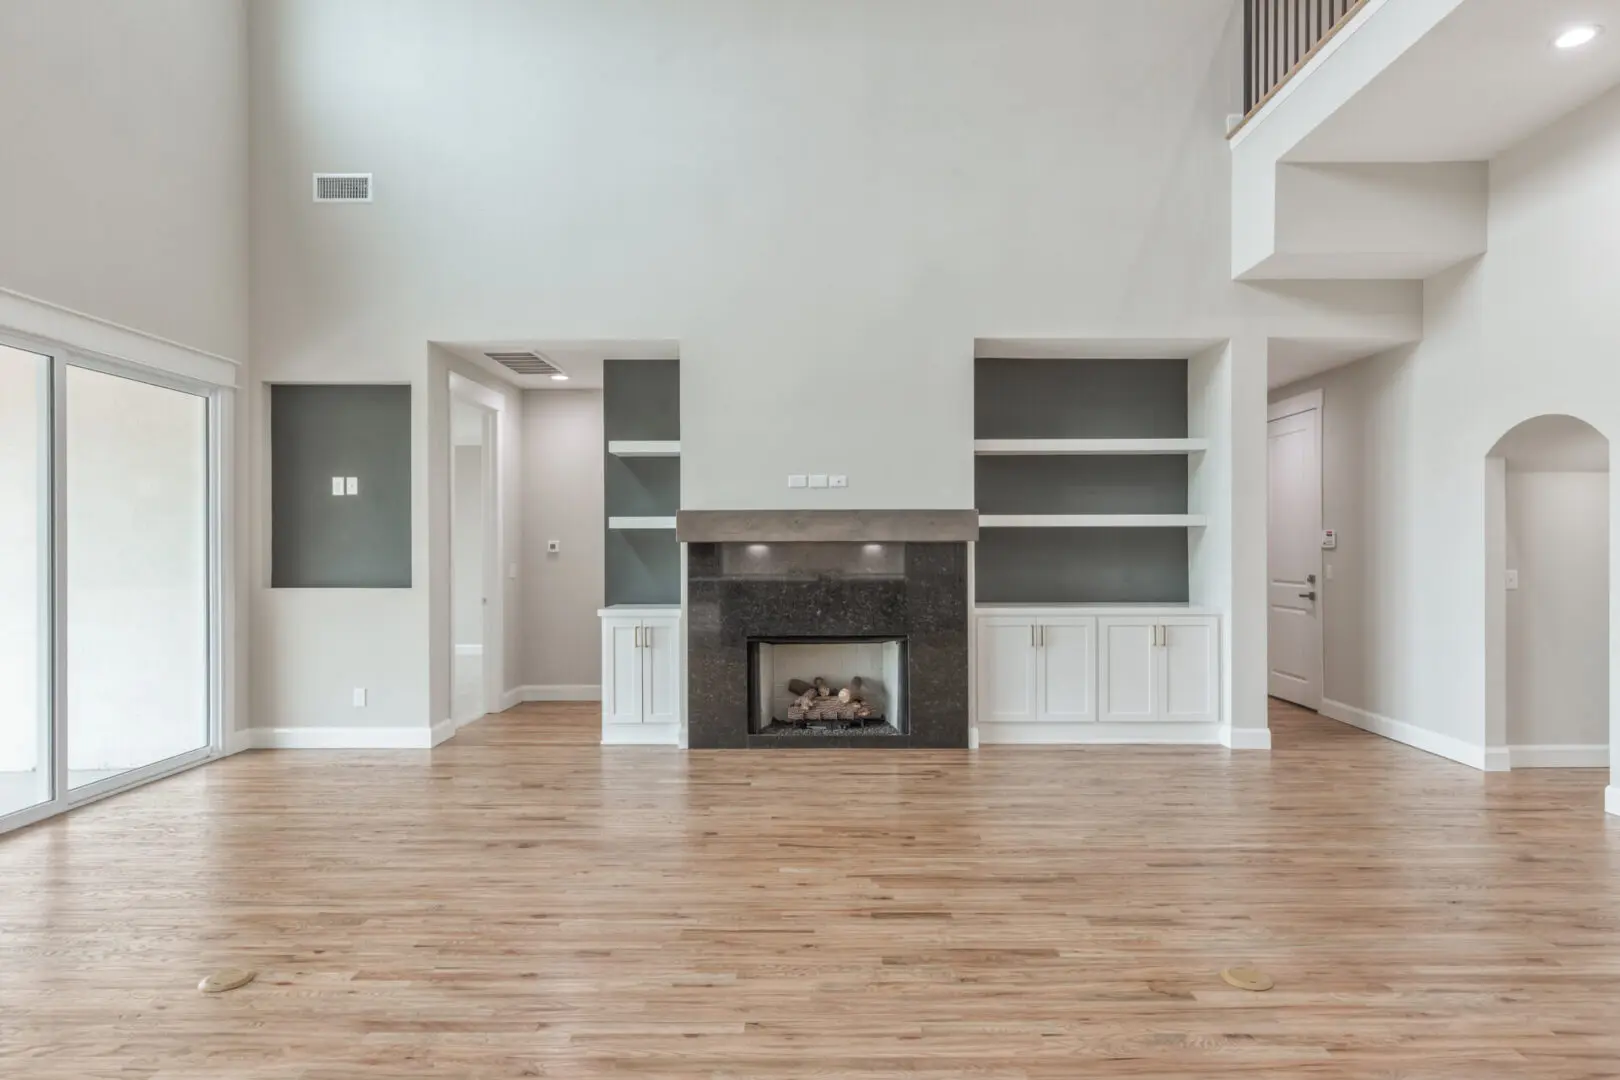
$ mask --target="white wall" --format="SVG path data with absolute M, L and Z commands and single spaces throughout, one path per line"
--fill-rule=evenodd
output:
M 1326 595 L 1328 696 L 1464 744 L 1486 747 L 1485 457 L 1502 436 L 1526 418 L 1563 413 L 1585 420 L 1612 440 L 1620 429 L 1620 311 L 1598 268 L 1620 261 L 1620 219 L 1593 211 L 1606 204 L 1620 176 L 1620 91 L 1611 92 L 1492 162 L 1487 254 L 1425 283 L 1425 339 L 1420 345 L 1276 391 L 1277 398 L 1317 385 L 1325 387 L 1325 524 L 1340 529 L 1341 547 Z M 1611 731 L 1620 714 L 1610 705 Z M 1618 635 L 1609 634 L 1611 659 Z
M 109 3 L 104 0 L 9 0 L 0 6 L 0 118 L 5 166 L 0 172 L 0 286 L 206 350 L 243 360 L 247 344 L 247 21 L 245 0 L 142 0 L 138 3 Z
M 550 687 L 599 686 L 601 659 L 598 611 L 604 602 L 604 445 L 601 391 L 537 391 L 524 393 L 524 548 L 521 562 L 524 633 L 521 679 L 527 686 Z M 561 541 L 561 552 L 549 555 L 545 546 L 552 538 Z
M 1609 476 L 1607 472 L 1519 472 L 1510 463 L 1506 474 L 1507 566 L 1518 571 L 1519 586 L 1506 594 L 1506 736 L 1510 746 L 1608 746 L 1609 695 Z
M 481 445 L 455 445 L 452 464 L 453 506 L 452 568 L 453 645 L 483 645 L 483 591 L 484 585 L 483 486 L 484 474 L 483 449 Z
M 721 0 L 478 0 L 453 6 L 420 0 L 263 0 L 251 6 L 253 141 L 253 346 L 258 376 L 269 379 L 421 379 L 424 340 L 679 339 L 685 507 L 972 507 L 972 355 L 974 338 L 1183 339 L 1351 334 L 1415 322 L 1415 294 L 1397 285 L 1250 288 L 1229 280 L 1229 159 L 1223 123 L 1240 98 L 1240 6 L 1230 0 L 787 0 L 767 5 Z M 421 633 L 423 598 L 343 597 L 345 640 L 317 656 L 285 652 L 279 682 L 347 686 L 360 677 L 409 683 L 426 659 L 392 633 Z M 313 206 L 308 191 L 313 170 L 374 171 L 378 201 L 364 206 Z M 1234 646 L 1260 674 L 1239 686 L 1244 714 L 1263 726 L 1263 662 L 1252 636 L 1264 621 L 1241 618 Z M 813 448 L 781 420 L 786 409 L 815 395 L 852 405 L 830 410 Z M 329 603 L 277 617 L 272 647 L 321 633 L 305 622 L 338 615 Z M 1237 464 L 1233 496 L 1263 532 L 1263 482 Z M 1232 381 L 1236 409 L 1263 416 L 1264 380 L 1256 368 Z M 786 473 L 845 472 L 849 488 L 787 491 Z M 382 641 L 363 633 L 387 619 Z

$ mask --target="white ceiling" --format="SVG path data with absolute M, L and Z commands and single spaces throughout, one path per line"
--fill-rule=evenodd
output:
M 994 359 L 1135 359 L 1190 358 L 1221 343 L 1221 339 L 1077 339 L 1055 338 L 977 338 L 975 342 L 975 357 Z
M 1609 444 L 1606 438 L 1585 422 L 1568 415 L 1550 414 L 1532 418 L 1515 427 L 1496 444 L 1490 455 L 1506 458 L 1509 471 L 1522 472 L 1570 471 L 1575 472 L 1609 472 Z
M 1268 357 L 1268 388 L 1275 389 L 1396 347 L 1403 342 L 1375 339 L 1337 339 L 1328 341 L 1299 339 L 1276 338 L 1269 340 Z
M 441 342 L 435 343 L 457 356 L 490 372 L 523 389 L 542 390 L 601 389 L 603 361 L 607 359 L 676 359 L 679 355 L 678 341 L 666 340 L 606 339 L 602 340 L 504 339 L 478 342 Z M 567 381 L 557 381 L 548 376 L 527 376 L 517 374 L 488 358 L 485 353 L 537 351 L 570 377 Z
M 1289 161 L 1340 162 L 1411 162 L 1488 160 L 1620 81 L 1620 0 L 1467 0 L 1287 154 Z M 1607 30 L 1583 49 L 1553 49 L 1551 42 L 1565 28 L 1580 23 L 1596 23 Z

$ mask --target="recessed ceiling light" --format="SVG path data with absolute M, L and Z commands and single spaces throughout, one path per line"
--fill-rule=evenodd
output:
M 1554 45 L 1560 49 L 1573 49 L 1586 45 L 1595 39 L 1601 31 L 1601 27 L 1591 24 L 1573 26 L 1561 33 L 1554 41 Z
M 560 373 L 550 375 L 550 379 L 554 381 L 568 381 L 569 377 L 570 376 Z

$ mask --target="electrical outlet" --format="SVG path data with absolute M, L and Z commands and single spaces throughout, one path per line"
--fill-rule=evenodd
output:
M 508 574 L 509 579 L 514 581 L 518 579 L 519 575 L 519 567 L 518 563 L 514 562 L 510 564 L 509 563 Z
M 848 484 L 848 479 L 847 475 L 841 474 L 832 474 L 829 479 L 829 486 L 832 488 L 847 488 Z
M 353 476 L 345 478 L 346 492 L 347 495 L 353 496 L 358 494 L 358 478 Z
M 809 488 L 827 488 L 829 482 L 827 474 L 811 474 L 808 478 Z
M 345 491 L 345 478 L 341 477 L 333 477 L 331 484 L 333 496 L 340 497 L 344 495 Z
M 355 688 L 353 691 L 353 706 L 356 708 L 363 708 L 367 706 L 367 690 L 364 688 Z
M 548 553 L 555 554 L 560 553 L 560 541 L 555 539 L 547 540 L 547 545 L 546 549 Z
M 787 486 L 790 488 L 804 488 L 808 486 L 807 476 L 804 474 L 790 474 L 787 478 Z

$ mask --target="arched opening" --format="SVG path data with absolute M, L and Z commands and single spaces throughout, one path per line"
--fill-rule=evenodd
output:
M 1486 458 L 1487 627 L 1487 754 L 1506 767 L 1607 767 L 1609 763 L 1609 443 L 1605 437 L 1588 423 L 1568 415 L 1540 415 L 1516 425 L 1499 440 Z

